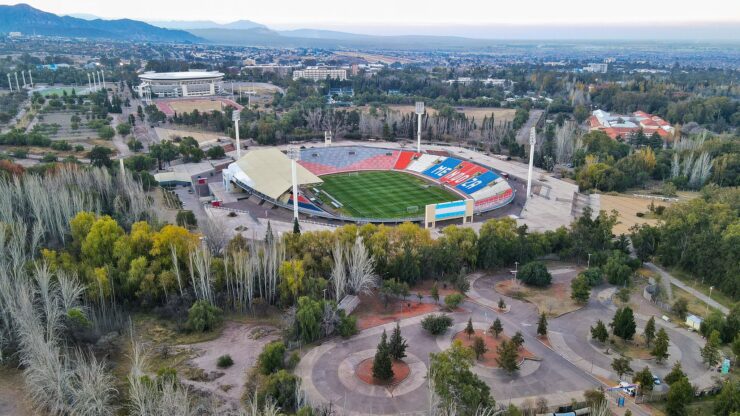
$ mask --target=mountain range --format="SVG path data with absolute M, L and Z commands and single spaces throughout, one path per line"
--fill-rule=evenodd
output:
M 154 20 L 147 22 L 128 19 L 107 20 L 85 13 L 61 16 L 39 10 L 25 4 L 11 6 L 0 6 L 0 33 L 15 32 L 41 35 L 136 41 L 195 43 L 208 43 L 237 46 L 343 49 L 471 50 L 484 51 L 497 47 L 502 42 L 533 45 L 531 41 L 547 39 L 551 41 L 592 40 L 603 41 L 626 40 L 631 41 L 676 40 L 707 41 L 721 41 L 736 44 L 740 43 L 740 24 L 729 22 L 708 24 L 620 26 L 573 26 L 539 25 L 534 26 L 498 25 L 419 27 L 395 27 L 355 28 L 356 30 L 376 34 L 361 34 L 342 31 L 305 28 L 289 30 L 275 30 L 265 25 L 249 20 L 240 20 L 223 24 L 207 20 L 187 21 Z M 412 29 L 417 35 L 408 35 Z
M 107 20 L 99 19 L 88 20 L 70 16 L 61 16 L 36 9 L 26 4 L 19 4 L 15 5 L 0 5 L 0 32 L 4 33 L 13 32 L 20 32 L 24 34 L 102 39 L 162 42 L 202 42 L 203 40 L 189 32 L 162 28 L 139 21 L 128 19 Z

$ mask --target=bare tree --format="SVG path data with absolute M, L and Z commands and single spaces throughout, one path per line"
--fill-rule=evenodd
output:
M 349 251 L 347 259 L 348 271 L 348 288 L 352 294 L 368 293 L 377 286 L 378 278 L 374 271 L 374 261 L 364 244 L 361 237 L 357 236 L 354 244 Z

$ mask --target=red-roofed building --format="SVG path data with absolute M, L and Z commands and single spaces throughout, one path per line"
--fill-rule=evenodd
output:
M 590 131 L 599 130 L 605 132 L 610 138 L 615 139 L 619 138 L 628 139 L 635 134 L 642 130 L 647 137 L 657 133 L 661 138 L 667 139 L 671 138 L 675 130 L 669 123 L 658 116 L 641 111 L 637 111 L 629 115 L 612 114 L 601 110 L 595 110 L 587 121 Z

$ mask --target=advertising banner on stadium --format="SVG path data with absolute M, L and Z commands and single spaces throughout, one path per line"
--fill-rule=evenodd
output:
M 463 200 L 434 204 L 430 204 L 426 206 L 425 215 L 425 228 L 434 227 L 437 221 L 459 218 L 463 218 L 463 224 L 467 221 L 472 221 L 474 204 L 474 200 L 470 199 Z

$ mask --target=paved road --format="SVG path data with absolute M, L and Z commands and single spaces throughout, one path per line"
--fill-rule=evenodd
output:
M 729 314 L 729 309 L 702 293 L 687 285 L 683 282 L 673 276 L 663 269 L 650 262 L 645 262 L 644 265 L 651 270 L 661 275 L 662 279 L 666 279 L 678 287 L 690 293 L 710 306 L 719 310 L 725 315 Z

